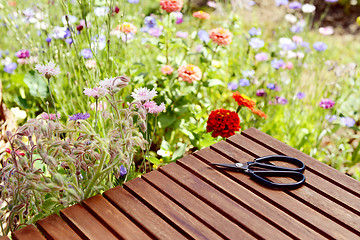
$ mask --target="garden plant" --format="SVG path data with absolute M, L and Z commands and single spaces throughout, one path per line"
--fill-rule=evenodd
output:
M 259 1 L 241 0 L 233 3 L 210 1 L 202 8 L 193 8 L 187 1 L 179 0 L 50 0 L 28 1 L 21 0 L 0 2 L 0 32 L 2 36 L 0 48 L 0 70 L 1 86 L 0 111 L 2 135 L 0 146 L 0 205 L 1 235 L 7 235 L 11 232 L 71 205 L 114 187 L 193 152 L 227 138 L 248 128 L 254 127 L 359 180 L 360 176 L 359 129 L 360 121 L 359 74 L 357 70 L 359 43 L 335 33 L 331 26 L 321 26 L 327 12 L 322 13 L 319 21 L 314 21 L 316 7 L 307 1 L 270 0 L 276 17 L 264 19 Z M 341 4 L 334 0 L 325 0 L 326 4 Z M 10 121 L 16 121 L 18 128 L 11 127 Z

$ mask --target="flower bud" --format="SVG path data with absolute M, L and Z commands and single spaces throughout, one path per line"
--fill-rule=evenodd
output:
M 142 119 L 139 119 L 138 123 L 140 127 L 140 129 L 144 132 L 148 131 L 147 130 L 146 122 Z
M 53 175 L 53 179 L 54 183 L 56 183 L 59 187 L 63 188 L 64 184 L 64 180 L 62 175 L 58 173 L 57 173 Z
M 31 181 L 33 180 L 37 181 L 41 179 L 41 176 L 37 174 L 31 173 L 27 173 L 26 176 L 27 179 Z

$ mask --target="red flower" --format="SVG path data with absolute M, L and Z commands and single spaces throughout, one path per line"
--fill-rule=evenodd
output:
M 235 112 L 223 109 L 218 109 L 216 110 L 211 112 L 211 113 L 207 122 L 207 132 L 212 132 L 212 137 L 216 137 L 220 136 L 226 138 L 227 138 L 235 134 L 235 132 L 240 130 L 240 120 L 238 114 Z
M 255 102 L 245 95 L 244 94 L 240 94 L 237 90 L 236 92 L 234 92 L 232 96 L 238 104 L 240 106 L 244 106 L 250 109 L 251 110 L 253 110 L 256 104 Z
M 25 153 L 21 153 L 20 151 L 16 150 L 16 153 L 20 155 L 21 156 L 25 156 Z M 8 148 L 6 148 L 5 151 L 10 154 L 11 154 L 12 150 Z

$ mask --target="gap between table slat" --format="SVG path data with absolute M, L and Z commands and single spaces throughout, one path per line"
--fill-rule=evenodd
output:
M 303 157 L 305 160 L 305 164 L 309 167 L 309 171 L 311 171 L 330 182 L 338 186 L 343 189 L 345 189 L 349 192 L 358 197 L 360 197 L 360 183 L 354 179 L 344 174 L 339 175 L 339 171 L 323 163 L 292 147 L 254 128 L 250 128 L 242 132 L 242 136 L 244 136 L 257 143 L 279 154 L 288 154 L 302 159 Z M 258 140 L 258 138 L 262 139 L 263 141 Z M 281 151 L 278 149 L 282 149 Z
M 235 181 L 282 210 L 319 233 L 328 238 L 335 239 L 344 238 L 351 239 L 355 238 L 354 233 L 348 231 L 340 225 L 336 224 L 321 214 L 281 191 L 273 190 L 262 186 L 251 179 L 246 174 L 228 171 L 219 171 L 223 174 L 229 177 Z M 211 163 L 234 163 L 230 159 L 208 148 L 206 148 L 194 153 L 198 158 L 208 164 Z M 240 154 L 244 160 L 249 161 L 252 159 L 245 152 Z
M 208 225 L 210 228 L 224 236 L 224 239 L 256 239 L 242 228 L 243 226 L 233 222 L 228 219 L 223 217 L 220 213 L 206 204 L 205 204 L 191 193 L 179 185 L 171 179 L 158 171 L 153 171 L 142 176 L 143 179 L 170 199 L 178 205 L 194 216 L 196 216 Z
M 260 214 L 279 229 L 290 236 L 295 239 L 318 239 L 322 237 L 320 234 L 315 231 L 276 207 L 246 188 L 227 177 L 194 156 L 187 156 L 176 162 L 181 166 L 191 172 L 229 197 L 240 204 L 245 204 L 251 208 L 255 209 Z M 299 229 L 303 229 L 300 232 Z

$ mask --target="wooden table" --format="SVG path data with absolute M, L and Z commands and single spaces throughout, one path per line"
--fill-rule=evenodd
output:
M 36 226 L 28 226 L 13 233 L 13 239 L 57 239 L 61 240 L 72 239 L 183 239 L 347 239 L 360 239 L 360 182 L 353 179 L 291 147 L 255 129 L 251 128 L 224 141 L 185 157 L 178 161 L 162 167 L 158 170 L 146 174 L 125 184 L 123 188 L 117 187 L 61 211 L 61 217 L 53 215 L 38 221 Z M 299 189 L 288 191 L 282 191 L 265 188 L 252 180 L 244 173 L 215 170 L 208 163 L 229 163 L 250 161 L 257 157 L 271 154 L 283 154 L 301 159 L 306 165 L 306 184 Z

